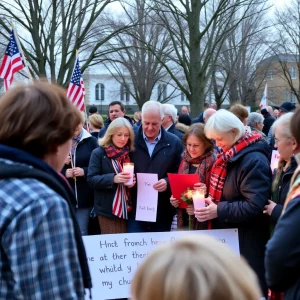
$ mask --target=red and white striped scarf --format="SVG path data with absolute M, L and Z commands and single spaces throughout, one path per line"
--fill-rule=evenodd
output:
M 129 191 L 127 187 L 120 183 L 117 187 L 113 202 L 112 209 L 112 214 L 120 218 L 128 219 L 128 213 L 132 208 L 130 204 L 129 197 L 130 196 Z M 108 157 L 111 158 L 112 165 L 114 169 L 116 174 L 121 173 L 123 170 L 122 166 L 124 162 L 130 162 L 129 157 L 129 148 L 125 147 L 122 149 L 118 149 L 113 146 L 110 146 L 104 149 Z
M 219 153 L 216 161 L 213 165 L 211 171 L 211 175 L 209 191 L 209 195 L 216 204 L 221 200 L 222 194 L 225 181 L 227 174 L 227 162 L 239 152 L 251 144 L 261 141 L 262 137 L 259 133 L 253 132 L 250 133 L 245 133 L 230 149 L 225 152 L 221 152 Z

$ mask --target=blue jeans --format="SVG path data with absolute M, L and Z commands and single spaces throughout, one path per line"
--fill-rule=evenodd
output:
M 75 211 L 76 217 L 81 233 L 82 236 L 87 235 L 88 235 L 88 229 L 90 214 L 92 208 L 76 208 Z

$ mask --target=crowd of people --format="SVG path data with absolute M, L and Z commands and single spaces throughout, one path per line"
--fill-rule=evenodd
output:
M 67 98 L 63 89 L 48 83 L 42 82 L 15 87 L 0 98 L 0 219 L 1 245 L 0 255 L 1 279 L 0 299 L 84 299 L 84 288 L 91 289 L 91 279 L 81 236 L 93 233 L 106 234 L 170 231 L 175 219 L 177 229 L 185 229 L 191 217 L 194 230 L 237 228 L 242 260 L 218 242 L 202 237 L 198 241 L 191 237 L 159 249 L 147 258 L 136 274 L 132 286 L 132 299 L 257 299 L 261 297 L 273 299 L 300 299 L 300 276 L 298 270 L 300 239 L 297 234 L 298 214 L 300 207 L 300 179 L 297 161 L 300 151 L 300 137 L 299 132 L 300 110 L 287 101 L 275 108 L 277 115 L 271 106 L 251 114 L 242 104 L 235 104 L 227 110 L 205 103 L 204 111 L 195 119 L 191 119 L 188 108 L 184 106 L 179 114 L 174 105 L 148 100 L 132 119 L 126 115 L 125 107 L 118 100 L 110 103 L 106 122 L 93 106 L 86 121 Z M 153 186 L 158 194 L 156 222 L 136 221 L 137 189 L 136 175 L 128 185 L 131 175 L 122 168 L 127 163 L 134 163 L 134 173 L 146 173 L 157 174 L 158 180 Z M 193 188 L 205 190 L 205 207 L 195 209 L 192 203 L 184 209 L 179 207 L 179 201 L 172 194 L 167 173 L 197 174 L 199 181 Z M 276 148 L 281 156 L 278 166 L 272 174 L 270 166 L 271 152 Z

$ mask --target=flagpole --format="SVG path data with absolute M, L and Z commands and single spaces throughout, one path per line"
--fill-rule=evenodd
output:
M 88 131 L 90 131 L 89 129 L 88 120 L 86 108 L 85 98 L 85 94 L 84 96 L 84 109 L 86 124 Z M 79 56 L 78 58 L 79 52 L 77 48 L 76 51 L 76 59 L 79 59 Z M 83 77 L 83 74 L 82 75 Z
M 27 61 L 23 51 L 21 45 L 19 41 L 18 35 L 15 27 L 12 21 L 11 20 L 11 25 L 13 30 L 15 39 L 17 43 L 18 48 L 22 55 L 22 59 L 23 59 L 25 64 L 25 68 L 27 72 L 28 77 L 31 83 L 33 82 L 33 79 L 28 67 Z
M 266 83 L 266 108 L 268 105 L 268 91 L 267 80 Z

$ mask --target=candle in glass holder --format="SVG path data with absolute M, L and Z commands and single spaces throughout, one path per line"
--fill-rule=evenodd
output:
M 127 186 L 133 185 L 133 179 L 134 167 L 134 163 L 130 162 L 126 163 L 124 163 L 123 166 L 123 172 L 130 173 L 130 179 L 126 182 L 123 184 Z
M 200 189 L 196 190 L 192 190 L 194 191 L 192 193 L 193 203 L 195 210 L 201 208 L 205 207 L 205 193 L 204 189 Z

